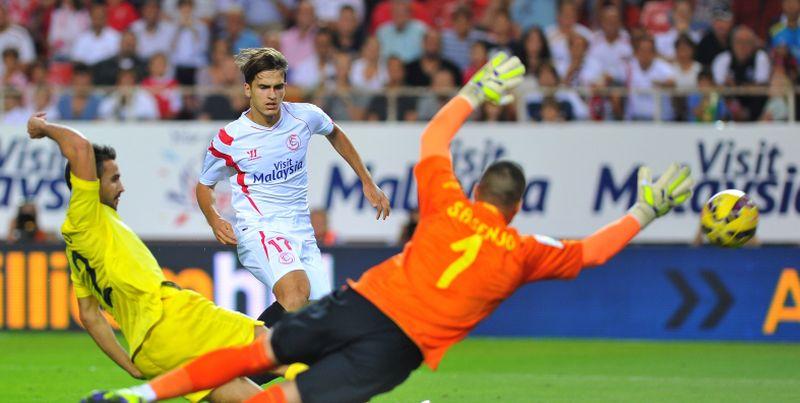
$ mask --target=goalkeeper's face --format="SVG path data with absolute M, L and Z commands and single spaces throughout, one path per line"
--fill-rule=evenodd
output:
M 258 73 L 250 84 L 245 83 L 245 93 L 250 99 L 250 108 L 256 111 L 270 121 L 280 116 L 280 106 L 283 101 L 285 94 L 285 76 L 283 71 L 279 70 L 265 70 Z
M 119 168 L 115 160 L 107 160 L 102 162 L 102 168 L 100 174 L 100 202 L 116 210 L 122 193 L 125 191 L 124 187 L 122 183 Z

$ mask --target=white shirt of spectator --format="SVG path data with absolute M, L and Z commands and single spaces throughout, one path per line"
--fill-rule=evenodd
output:
M 569 53 L 568 36 L 560 30 L 557 24 L 549 26 L 546 30 L 545 33 L 550 49 L 552 59 L 554 63 L 563 63 L 565 59 L 568 63 L 570 57 Z M 591 41 L 592 33 L 588 28 L 580 24 L 576 24 L 573 28 L 574 31 L 584 37 L 587 41 Z
M 417 20 L 411 19 L 406 24 L 403 30 L 398 30 L 394 23 L 387 23 L 381 26 L 376 33 L 381 46 L 381 55 L 384 59 L 390 56 L 396 56 L 401 59 L 404 63 L 408 63 L 417 59 L 422 55 L 422 41 L 427 28 L 423 22 Z
M 137 87 L 133 89 L 129 99 L 124 103 L 121 95 L 117 92 L 112 93 L 102 100 L 99 106 L 99 115 L 102 119 L 117 120 L 155 120 L 159 118 L 159 112 L 157 103 L 154 97 L 147 91 Z
M 19 60 L 26 65 L 34 61 L 35 55 L 35 51 L 33 41 L 27 30 L 19 25 L 11 24 L 8 28 L 0 33 L 0 51 L 1 51 L 7 48 L 16 48 L 19 53 Z M 0 74 L 5 74 L 4 65 L 0 62 Z
M 368 63 L 365 59 L 359 58 L 353 62 L 349 76 L 350 82 L 353 87 L 358 89 L 378 91 L 381 90 L 388 81 L 388 73 L 384 63 L 378 62 L 377 72 L 370 78 L 365 78 L 365 73 Z
M 337 20 L 339 16 L 342 7 L 349 6 L 353 8 L 357 17 L 359 22 L 363 21 L 364 15 L 364 0 L 310 0 L 315 10 L 315 13 L 318 19 L 323 22 L 333 22 Z
M 309 142 L 314 134 L 328 135 L 334 130 L 334 124 L 330 117 L 313 104 L 282 102 L 280 120 L 272 128 L 257 124 L 247 117 L 247 111 L 238 119 L 225 126 L 212 140 L 204 162 L 199 181 L 205 185 L 211 186 L 223 180 L 229 180 L 232 191 L 232 205 L 236 213 L 235 231 L 238 239 L 253 229 L 266 227 L 274 231 L 295 234 L 304 239 L 313 239 L 313 229 L 310 224 L 308 198 L 307 154 Z
M 146 60 L 158 53 L 163 53 L 169 57 L 171 53 L 174 39 L 177 32 L 177 26 L 169 21 L 159 21 L 156 27 L 153 31 L 148 30 L 146 22 L 141 19 L 131 24 L 131 30 L 135 35 L 137 39 L 136 52 L 139 57 Z
M 454 30 L 450 29 L 446 29 L 442 31 L 442 57 L 451 61 L 457 65 L 462 72 L 468 68 L 470 63 L 470 57 L 471 47 L 475 42 L 488 39 L 486 35 L 482 32 L 477 30 L 471 30 L 464 39 L 460 38 Z M 459 76 L 457 81 L 461 81 Z
M 698 61 L 693 61 L 689 69 L 684 71 L 677 62 L 672 63 L 675 74 L 675 80 L 676 88 L 681 88 L 692 89 L 697 87 L 698 76 L 703 67 Z
M 68 59 L 74 42 L 80 34 L 88 30 L 90 25 L 89 13 L 84 10 L 70 10 L 65 7 L 61 7 L 53 11 L 51 18 L 50 29 L 48 35 L 48 43 L 52 52 L 53 57 L 61 59 Z
M 329 62 L 320 67 L 318 55 L 314 54 L 294 69 L 289 70 L 288 79 L 288 83 L 304 88 L 313 88 L 326 83 L 335 79 L 336 72 L 336 68 L 334 64 Z
M 619 34 L 614 42 L 610 43 L 607 39 L 602 30 L 595 31 L 590 40 L 590 48 L 588 52 L 587 58 L 595 61 L 603 67 L 603 72 L 615 81 L 619 83 L 624 83 L 626 76 L 626 65 L 633 55 L 633 51 L 629 34 L 621 28 Z
M 585 120 L 589 118 L 589 109 L 586 103 L 576 91 L 568 89 L 560 89 L 553 93 L 553 97 L 558 103 L 565 102 L 570 104 L 574 120 Z M 525 96 L 525 104 L 538 103 L 542 103 L 544 99 L 543 95 L 540 91 L 536 91 Z M 523 115 L 526 120 L 531 120 L 526 111 Z
M 732 61 L 732 55 L 731 51 L 726 51 L 716 56 L 712 64 L 712 72 L 715 83 L 719 85 L 724 85 L 728 76 Z M 760 49 L 756 51 L 755 59 L 755 63 L 753 75 L 754 81 L 752 84 L 764 84 L 768 82 L 771 68 L 768 55 L 764 51 Z
M 215 15 L 217 11 L 217 4 L 220 0 L 193 0 L 193 17 L 206 20 L 211 20 Z M 162 3 L 162 13 L 172 20 L 176 22 L 178 21 L 180 17 L 178 9 L 178 0 L 164 0 Z
M 105 26 L 99 35 L 95 35 L 95 31 L 89 30 L 82 33 L 76 40 L 73 46 L 71 54 L 72 61 L 92 65 L 115 56 L 119 53 L 120 40 L 121 34 L 112 28 Z
M 172 46 L 170 62 L 174 65 L 181 67 L 193 67 L 197 68 L 205 66 L 207 63 L 206 55 L 208 51 L 209 41 L 209 32 L 207 26 L 199 20 L 194 20 L 191 28 L 187 27 L 178 27 Z
M 643 89 L 655 89 L 657 83 L 675 79 L 675 72 L 672 66 L 667 62 L 661 59 L 655 58 L 648 70 L 642 70 L 636 59 L 631 60 L 628 64 L 628 87 L 630 90 Z M 656 105 L 655 98 L 652 94 L 631 94 L 628 98 L 626 112 L 627 118 L 640 119 L 653 119 Z M 669 119 L 671 111 L 667 97 L 662 100 L 662 119 Z
M 670 59 L 675 58 L 675 43 L 681 33 L 677 29 L 673 28 L 668 31 L 654 35 L 655 48 L 658 54 L 665 58 Z M 691 40 L 696 44 L 702 39 L 702 32 L 693 30 L 688 33 Z
M 275 24 L 283 25 L 284 21 L 283 16 L 275 4 L 276 0 L 216 0 L 217 6 L 216 12 L 220 14 L 224 14 L 233 9 L 245 10 L 245 20 L 247 25 L 258 27 Z M 277 0 L 290 9 L 295 10 L 298 0 Z
M 571 86 L 587 86 L 597 82 L 602 78 L 604 72 L 604 68 L 597 60 L 590 57 L 588 53 L 584 57 L 582 64 L 578 73 L 574 78 L 572 82 L 566 82 L 567 78 L 566 75 L 572 62 L 571 57 L 555 64 L 556 70 L 564 85 Z

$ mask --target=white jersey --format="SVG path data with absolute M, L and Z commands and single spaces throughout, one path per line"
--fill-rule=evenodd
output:
M 266 228 L 272 231 L 294 234 L 299 237 L 313 239 L 313 229 L 310 224 L 308 198 L 308 180 L 306 155 L 312 135 L 317 134 L 328 135 L 333 131 L 334 125 L 330 117 L 313 104 L 282 102 L 280 120 L 273 127 L 265 127 L 254 122 L 243 113 L 240 118 L 226 125 L 211 141 L 199 180 L 204 185 L 212 186 L 221 180 L 229 179 L 232 190 L 232 205 L 236 214 L 235 233 L 240 239 L 255 231 L 260 231 Z

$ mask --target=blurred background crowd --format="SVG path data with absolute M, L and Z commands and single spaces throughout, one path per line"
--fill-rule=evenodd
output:
M 518 55 L 528 68 L 517 102 L 503 107 L 487 106 L 473 117 L 485 121 L 661 120 L 670 121 L 794 121 L 796 102 L 794 92 L 800 60 L 800 0 L 304 0 L 105 0 L 1 0 L 0 5 L 0 38 L 3 123 L 22 124 L 33 110 L 45 110 L 52 119 L 79 120 L 234 119 L 248 106 L 232 56 L 242 48 L 267 46 L 279 49 L 289 60 L 287 100 L 315 102 L 337 120 L 424 121 L 494 53 L 501 50 Z

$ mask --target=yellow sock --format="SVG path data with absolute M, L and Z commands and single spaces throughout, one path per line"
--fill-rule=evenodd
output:
M 284 375 L 285 379 L 290 381 L 295 379 L 299 374 L 309 369 L 308 365 L 301 363 L 292 363 L 287 369 Z

